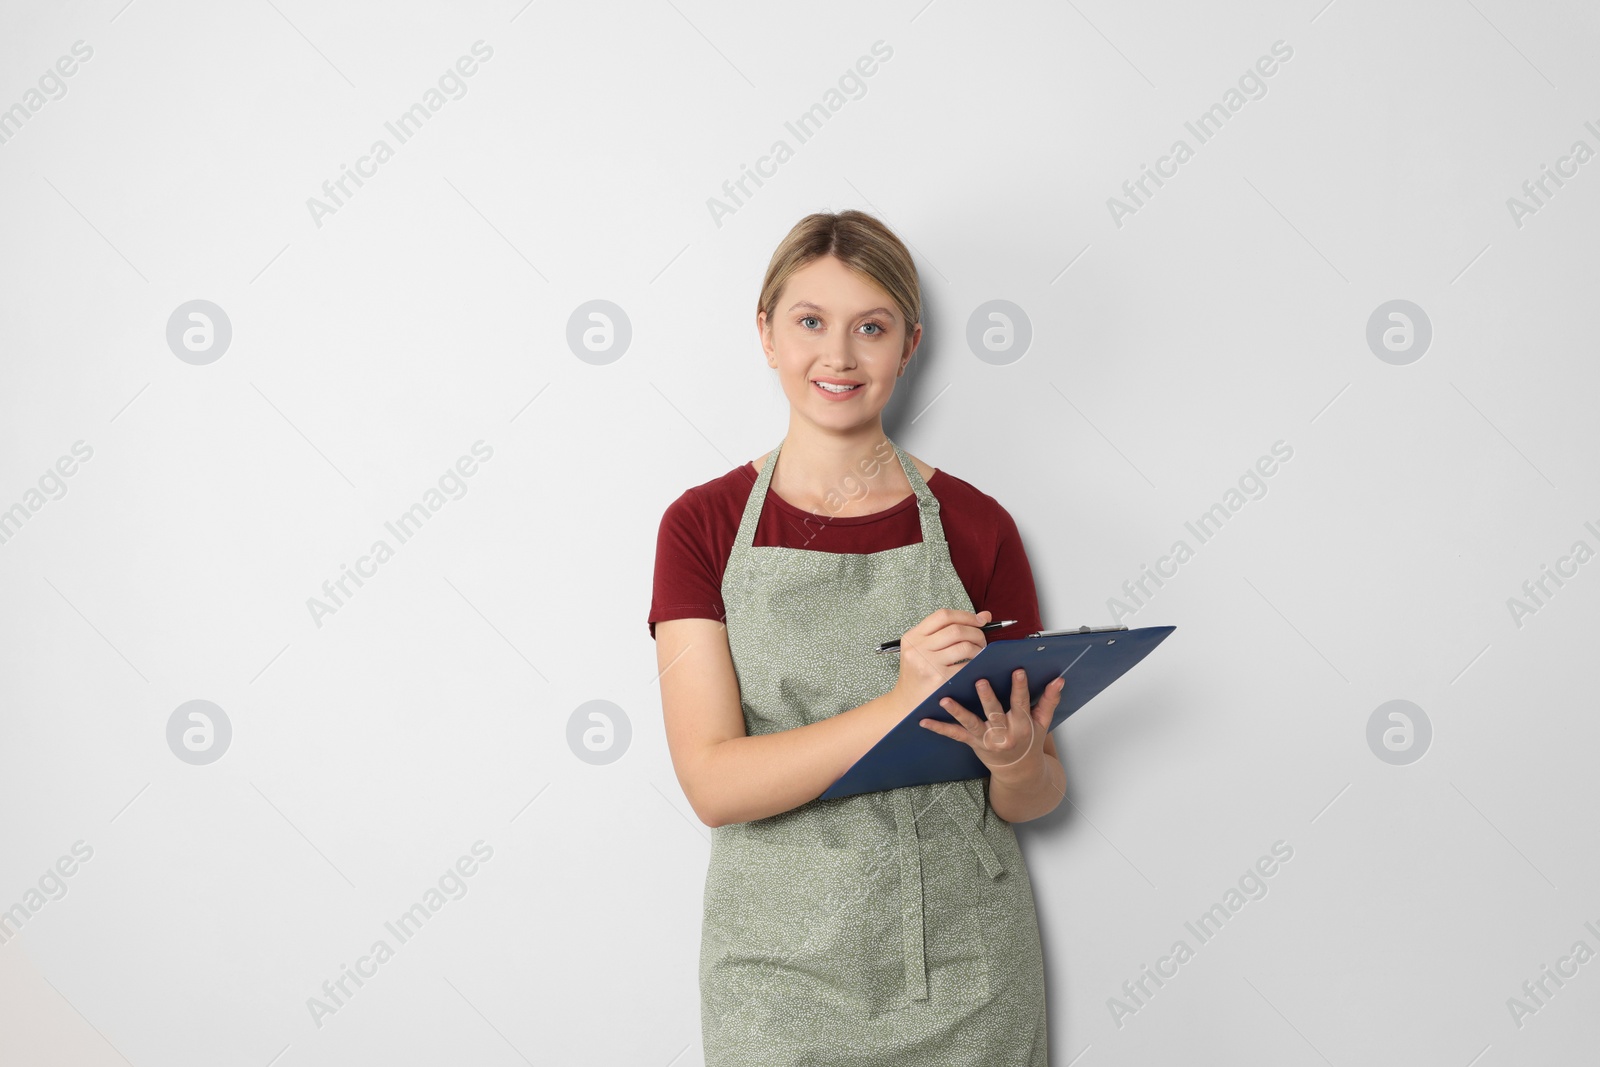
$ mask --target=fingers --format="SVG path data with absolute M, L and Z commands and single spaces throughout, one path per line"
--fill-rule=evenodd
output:
M 957 701 L 949 697 L 940 698 L 939 706 L 954 717 L 959 724 L 969 729 L 979 721 L 977 717 Z
M 1053 719 L 1054 713 L 1060 702 L 1060 698 L 1065 686 L 1065 678 L 1059 676 L 1046 685 L 1032 714 L 1047 731 Z
M 1005 709 L 1000 708 L 1000 702 L 995 695 L 994 686 L 990 686 L 988 678 L 980 678 L 972 687 L 978 689 L 978 701 L 984 711 L 984 718 L 991 720 L 997 715 L 1005 715 Z
M 985 647 L 983 643 L 963 636 L 961 631 L 966 628 L 953 628 L 947 631 L 942 631 L 920 647 L 930 653 L 950 654 L 952 658 L 948 662 L 955 662 L 973 658 Z M 969 634 L 977 634 L 977 631 L 965 630 Z
M 1007 709 L 1003 707 L 986 679 L 979 679 L 975 685 L 983 712 L 982 719 L 952 698 L 944 698 L 940 703 L 956 720 L 970 730 L 1005 731 L 1012 720 Z M 1020 711 L 1024 716 L 1029 714 L 1025 701 Z M 1017 712 L 1017 708 L 1014 704 L 1009 712 Z M 995 739 L 991 736 L 987 739 L 992 743 Z
M 995 719 L 984 734 L 984 747 L 991 757 L 983 760 L 992 772 L 1003 770 L 1025 759 L 1033 749 L 1037 729 L 1030 715 L 1025 720 L 1027 729 L 1007 729 L 1007 716 Z
M 956 724 L 947 724 L 930 717 L 921 720 L 921 726 L 966 744 L 974 750 L 992 773 L 1020 762 L 1033 750 L 1036 737 L 1040 732 L 1031 715 L 1024 711 L 1025 730 L 1020 723 L 1013 723 L 1010 712 L 1004 710 L 986 681 L 980 680 L 977 687 L 987 717 L 983 720 L 952 698 L 942 698 L 939 703 L 956 720 Z
M 1031 714 L 1031 705 L 1028 682 L 1026 671 L 1022 668 L 1018 668 L 1013 671 L 1012 679 L 1011 710 L 1025 714 Z
M 984 613 L 977 616 L 979 622 L 971 623 L 964 620 L 953 620 L 942 625 L 929 632 L 928 639 L 930 647 L 938 648 L 947 647 L 958 640 L 972 643 L 981 648 L 986 644 L 986 635 L 980 627 L 988 621 L 983 617 Z
M 975 613 L 945 607 L 932 613 L 904 633 L 900 644 L 902 657 L 915 656 L 922 664 L 933 667 L 940 674 L 948 678 L 951 668 L 957 668 L 977 655 L 986 645 L 986 636 L 980 627 L 990 621 L 993 613 L 987 610 Z
M 993 686 L 985 679 L 978 679 L 974 686 L 983 710 L 982 718 L 951 697 L 942 698 L 938 704 L 955 720 L 954 724 L 931 718 L 922 719 L 920 726 L 969 745 L 992 773 L 1003 771 L 1027 758 L 1047 741 L 1051 722 L 1065 685 L 1065 676 L 1056 676 L 1044 685 L 1036 705 L 1030 706 L 1029 686 L 1025 670 L 1019 669 L 1014 674 L 1009 708 L 1003 707 Z
M 963 625 L 980 626 L 990 621 L 992 617 L 992 612 L 986 611 L 976 613 L 950 608 L 942 608 L 928 615 L 912 628 L 912 632 L 930 634 L 949 625 Z
M 992 620 L 992 612 L 987 611 L 975 613 L 945 608 L 932 613 L 912 627 L 908 633 L 931 636 L 945 629 L 975 631 L 981 637 L 982 631 L 978 628 Z

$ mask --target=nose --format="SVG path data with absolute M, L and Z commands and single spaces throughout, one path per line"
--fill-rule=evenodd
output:
M 857 365 L 852 343 L 852 337 L 846 332 L 834 332 L 824 342 L 823 364 L 835 373 L 842 375 L 853 369 Z

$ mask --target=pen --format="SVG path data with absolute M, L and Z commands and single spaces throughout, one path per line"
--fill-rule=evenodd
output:
M 880 653 L 900 650 L 900 640 L 896 639 L 891 641 L 885 642 L 876 647 L 875 651 Z M 996 621 L 983 625 L 980 629 L 985 632 L 991 631 L 999 628 L 1015 624 L 1019 620 L 1006 620 L 1004 621 Z

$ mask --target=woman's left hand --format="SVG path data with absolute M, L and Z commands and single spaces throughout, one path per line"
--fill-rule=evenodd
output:
M 979 679 L 975 685 L 985 714 L 981 718 L 952 698 L 943 698 L 939 704 L 957 720 L 954 725 L 931 717 L 921 720 L 922 727 L 968 744 L 993 775 L 1022 772 L 1039 759 L 1064 685 L 1064 677 L 1058 677 L 1046 685 L 1037 704 L 1031 708 L 1026 672 L 1019 667 L 1014 673 L 1010 709 L 1004 708 L 987 680 Z

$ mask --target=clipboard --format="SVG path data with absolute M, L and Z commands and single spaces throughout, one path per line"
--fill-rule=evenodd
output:
M 920 726 L 920 720 L 931 716 L 953 725 L 955 717 L 938 704 L 947 696 L 976 712 L 982 708 L 975 681 L 986 678 L 1003 704 L 1009 701 L 1012 672 L 1019 667 L 1026 669 L 1029 694 L 1034 701 L 1050 681 L 1063 674 L 1067 680 L 1052 718 L 1051 730 L 1139 663 L 1177 627 L 1173 626 L 1145 627 L 1131 630 L 1124 626 L 1095 629 L 1086 626 L 1075 630 L 1045 630 L 1028 637 L 990 642 L 885 735 L 818 798 L 831 799 L 906 786 L 987 777 L 990 771 L 970 746 Z

